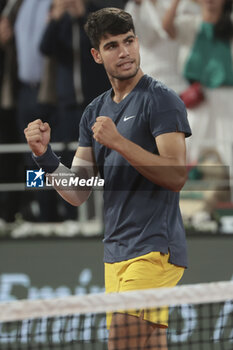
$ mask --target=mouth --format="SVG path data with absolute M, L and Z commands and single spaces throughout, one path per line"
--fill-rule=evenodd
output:
M 129 69 L 131 68 L 133 63 L 134 63 L 134 60 L 132 60 L 128 61 L 130 60 L 126 61 L 116 64 L 118 65 L 116 66 L 124 69 Z

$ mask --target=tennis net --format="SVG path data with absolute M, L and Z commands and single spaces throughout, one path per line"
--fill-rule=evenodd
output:
M 233 350 L 233 281 L 179 286 L 172 288 L 153 289 L 129 292 L 104 294 L 103 293 L 46 300 L 26 300 L 0 303 L 0 350 L 66 349 L 99 350 L 105 349 L 130 350 L 142 349 L 161 350 L 173 349 L 196 350 Z M 154 328 L 150 322 L 143 322 L 147 326 L 142 326 L 142 311 L 144 317 L 153 315 L 159 324 L 158 315 L 165 315 L 160 310 L 165 310 L 169 309 L 169 324 L 168 329 L 162 328 Z M 106 326 L 106 313 L 111 312 L 113 316 L 110 331 Z M 139 310 L 140 317 L 132 316 Z

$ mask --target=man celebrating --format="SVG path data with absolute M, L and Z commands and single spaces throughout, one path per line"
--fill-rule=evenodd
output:
M 185 234 L 179 207 L 179 193 L 186 180 L 185 153 L 185 137 L 191 135 L 184 104 L 175 93 L 159 82 L 144 74 L 140 67 L 139 43 L 135 33 L 132 17 L 123 10 L 112 8 L 106 8 L 90 14 L 85 29 L 93 45 L 91 52 L 95 61 L 99 64 L 103 64 L 113 88 L 95 99 L 85 110 L 81 120 L 79 145 L 74 158 L 71 170 L 66 170 L 89 178 L 95 174 L 97 169 L 105 182 L 104 195 L 105 234 L 104 240 L 105 283 L 106 292 L 118 292 L 148 288 L 171 287 L 178 283 L 187 265 Z M 166 340 L 166 328 L 168 324 L 168 309 L 164 308 L 150 313 L 145 310 L 132 311 L 125 313 L 119 312 L 107 315 L 107 325 L 109 329 L 109 349 L 132 349 L 138 347 L 142 349 L 149 345 L 154 349 L 167 349 Z M 44 171 L 50 174 L 55 172 L 58 178 L 60 173 L 64 173 L 64 167 L 49 145 L 50 135 L 50 126 L 40 120 L 34 120 L 25 130 L 25 135 L 33 153 L 33 158 Z M 62 197 L 73 205 L 81 205 L 88 197 L 91 190 L 76 187 L 71 191 L 67 191 L 58 186 L 54 186 Z M 122 337 L 117 337 L 117 327 L 121 326 L 119 332 Z M 135 326 L 135 319 L 140 323 Z

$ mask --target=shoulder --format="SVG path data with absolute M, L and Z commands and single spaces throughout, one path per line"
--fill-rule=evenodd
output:
M 87 122 L 92 122 L 96 117 L 99 113 L 99 111 L 108 98 L 111 93 L 111 90 L 112 89 L 108 90 L 97 97 L 90 103 L 89 103 L 85 109 L 81 120 L 83 122 L 85 118 Z
M 91 103 L 90 101 L 89 105 L 85 108 L 89 110 L 87 111 L 94 111 L 103 105 L 108 98 L 111 93 L 111 89 L 110 89 L 97 96 Z
M 184 133 L 186 137 L 191 135 L 191 130 L 187 118 L 187 112 L 185 106 L 183 102 L 175 92 L 162 83 L 151 78 L 147 91 L 148 95 L 149 95 L 147 107 L 148 109 L 148 113 L 146 117 L 149 123 L 151 132 L 154 137 L 166 133 L 176 132 L 178 131 Z
M 150 104 L 151 109 L 152 108 L 156 108 L 157 111 L 161 112 L 171 110 L 178 110 L 176 109 L 184 110 L 185 106 L 183 102 L 177 94 L 170 88 L 161 82 L 149 77 L 148 82 L 148 92 Z

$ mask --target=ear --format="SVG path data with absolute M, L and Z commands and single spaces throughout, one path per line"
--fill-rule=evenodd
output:
M 96 63 L 101 64 L 103 63 L 101 56 L 99 51 L 94 48 L 92 48 L 91 51 L 91 53 Z

